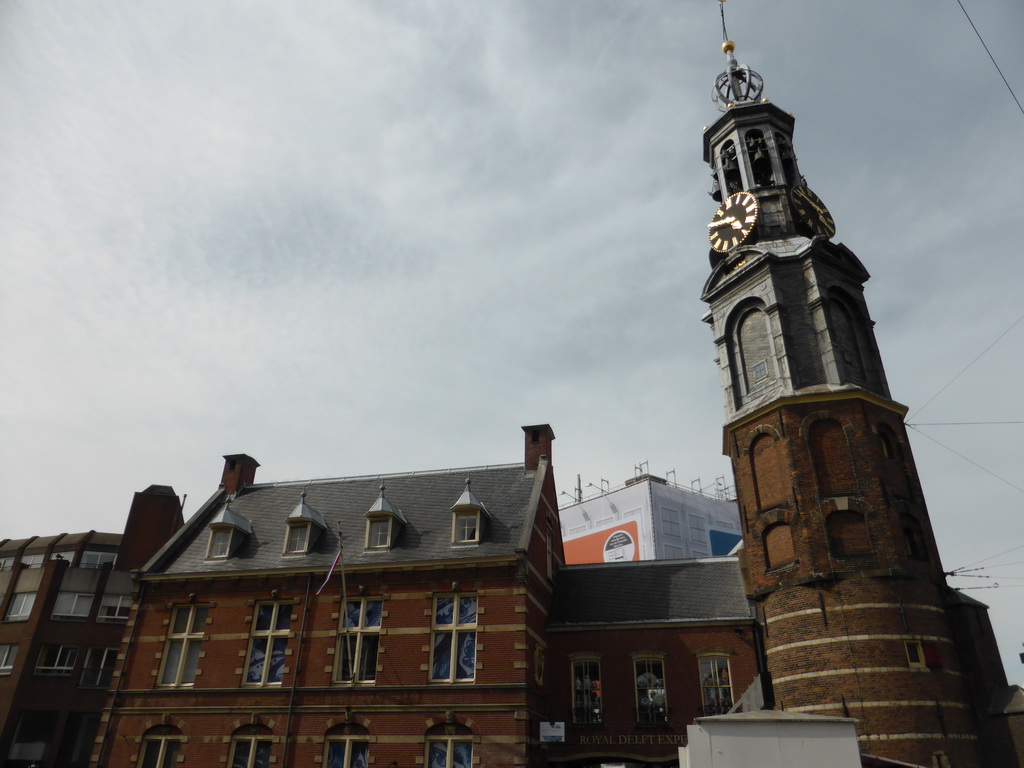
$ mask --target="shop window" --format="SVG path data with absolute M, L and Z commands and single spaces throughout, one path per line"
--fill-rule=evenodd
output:
M 338 656 L 336 678 L 340 682 L 373 682 L 375 679 L 383 611 L 383 600 L 356 600 L 347 602 L 342 621 L 342 626 L 337 651 Z
M 50 745 L 54 743 L 54 737 L 59 713 L 55 711 L 23 711 L 20 715 L 13 739 L 7 755 L 6 768 L 27 768 L 33 764 L 43 765 L 49 757 Z
M 77 646 L 59 645 L 44 645 L 41 649 L 35 670 L 36 674 L 43 675 L 66 676 L 71 675 L 78 655 L 78 650 Z
M 732 691 L 728 658 L 722 656 L 705 656 L 699 660 L 699 670 L 701 683 L 702 705 L 703 716 L 726 714 L 733 707 Z
M 28 621 L 35 601 L 36 594 L 33 592 L 21 592 L 14 594 L 9 605 L 5 620 L 8 621 Z
M 476 633 L 478 617 L 478 598 L 474 596 L 440 596 L 435 599 L 432 640 L 431 681 L 471 681 L 475 678 L 476 656 Z
M 160 685 L 181 686 L 193 685 L 198 671 L 198 665 L 208 612 L 208 606 L 181 606 L 174 609 L 165 649 L 160 680 Z
M 282 681 L 289 635 L 292 610 L 292 603 L 265 603 L 256 605 L 256 613 L 254 617 L 245 683 L 251 685 L 279 685 Z
M 93 600 L 93 594 L 89 593 L 62 592 L 58 593 L 52 614 L 53 618 L 64 619 L 87 619 Z
M 598 724 L 603 722 L 603 713 L 600 662 L 596 660 L 581 660 L 573 662 L 572 669 L 573 711 L 573 722 L 583 724 Z
M 658 724 L 667 722 L 667 705 L 663 661 L 654 659 L 635 660 L 634 669 L 636 676 L 636 703 L 637 723 L 642 724 Z
M 328 737 L 325 743 L 324 765 L 328 768 L 367 768 L 368 764 L 369 742 L 364 738 Z

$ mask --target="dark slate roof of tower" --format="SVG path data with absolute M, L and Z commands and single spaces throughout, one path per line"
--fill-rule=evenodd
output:
M 225 506 L 224 501 L 203 507 L 149 565 L 148 574 L 222 573 L 288 568 L 328 570 L 336 555 L 340 526 L 346 567 L 399 564 L 405 562 L 510 556 L 518 549 L 525 526 L 533 523 L 533 511 L 529 508 L 536 472 L 527 470 L 520 464 L 420 472 L 252 485 L 244 487 L 230 502 L 231 509 L 251 522 L 253 530 L 227 559 L 208 559 L 209 523 Z M 452 544 L 452 503 L 464 490 L 467 472 L 472 472 L 474 491 L 492 514 L 483 540 L 477 544 Z M 387 499 L 402 511 L 407 522 L 402 525 L 395 544 L 391 549 L 365 549 L 366 511 L 379 499 L 381 482 L 385 482 Z M 307 503 L 322 515 L 329 525 L 305 554 L 284 554 L 286 522 L 305 490 Z
M 567 566 L 559 570 L 555 594 L 548 627 L 604 624 L 699 621 L 753 618 L 752 608 L 745 596 L 737 557 L 692 560 L 663 560 Z

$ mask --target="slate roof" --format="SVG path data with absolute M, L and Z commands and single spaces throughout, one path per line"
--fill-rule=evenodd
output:
M 752 608 L 745 596 L 737 557 L 723 557 L 692 560 L 661 560 L 565 566 L 559 570 L 548 628 L 610 624 L 657 622 L 685 622 L 753 618 Z
M 328 570 L 335 557 L 340 526 L 346 567 L 399 564 L 404 562 L 484 558 L 513 555 L 519 546 L 525 524 L 532 524 L 532 510 L 528 509 L 536 472 L 525 470 L 523 463 L 422 472 L 249 485 L 229 501 L 231 510 L 250 521 L 253 530 L 227 560 L 206 559 L 209 536 L 209 522 L 224 510 L 224 500 L 203 507 L 147 566 L 147 574 L 221 573 L 287 568 Z M 479 544 L 452 544 L 452 505 L 463 495 L 467 476 L 472 478 L 474 492 L 492 513 Z M 379 497 L 382 482 L 386 487 L 385 496 L 407 518 L 393 548 L 386 550 L 364 549 L 366 513 Z M 287 520 L 306 490 L 306 503 L 322 515 L 328 525 L 306 554 L 284 554 Z

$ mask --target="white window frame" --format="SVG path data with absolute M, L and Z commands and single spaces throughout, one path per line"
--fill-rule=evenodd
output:
M 433 601 L 430 668 L 429 666 L 430 683 L 470 683 L 474 681 L 477 657 L 477 636 L 479 629 L 479 597 L 474 594 L 450 594 L 436 596 Z M 460 654 L 468 643 L 472 643 L 472 667 L 470 676 L 459 676 Z M 448 600 L 452 601 L 452 614 L 450 622 L 444 620 L 443 615 L 439 618 L 439 603 Z M 461 621 L 463 601 L 472 601 L 472 621 Z M 437 675 L 438 663 L 443 663 L 444 659 L 438 652 L 442 650 L 447 654 L 447 675 Z M 446 644 L 448 648 L 441 648 Z
M 311 540 L 312 526 L 311 522 L 305 522 L 301 523 L 288 523 L 287 528 L 284 545 L 284 554 L 304 554 L 308 552 L 309 545 Z M 299 531 L 303 534 L 300 542 L 296 538 Z
M 97 569 L 106 563 L 115 563 L 117 553 L 93 550 L 85 550 L 82 555 L 79 565 L 82 568 Z
M 282 686 L 284 674 L 284 663 L 282 663 L 281 679 L 273 680 L 269 679 L 271 674 L 275 648 L 283 641 L 282 655 L 288 657 L 288 639 L 292 637 L 291 624 L 294 606 L 293 602 L 275 602 L 271 603 L 257 603 L 254 608 L 249 646 L 247 656 L 247 663 L 243 671 L 243 685 L 253 687 Z M 263 658 L 258 680 L 250 679 L 252 667 L 256 661 L 256 653 L 262 642 L 263 648 Z M 270 608 L 269 625 L 265 628 L 258 628 L 262 610 Z M 284 609 L 287 609 L 287 626 L 278 627 Z
M 369 740 L 364 734 L 355 736 L 336 736 L 326 737 L 323 762 L 323 768 L 367 768 L 369 761 Z M 340 761 L 336 760 L 332 762 L 331 757 L 332 747 L 343 745 L 344 752 Z
M 210 532 L 206 559 L 229 559 L 232 547 L 233 529 L 229 527 L 210 528 Z
M 202 653 L 201 648 L 205 635 L 205 629 L 209 606 L 203 605 L 186 605 L 173 608 L 158 681 L 161 687 L 190 687 L 194 685 L 195 678 L 199 673 L 199 662 Z M 176 653 L 172 653 L 172 648 L 180 649 Z
M 13 556 L 5 556 L 0 558 L 0 572 L 13 570 L 13 568 L 16 558 Z
M 0 675 L 8 675 L 12 674 L 14 663 L 16 662 L 18 651 L 18 644 L 0 644 Z
M 131 595 L 123 594 L 106 594 L 102 596 L 100 605 L 96 620 L 99 622 L 109 623 L 126 622 L 129 616 L 132 602 Z M 105 610 L 113 607 L 113 611 Z
M 78 647 L 59 644 L 48 644 L 41 647 L 34 672 L 38 675 L 57 676 L 71 676 L 78 654 Z
M 139 768 L 174 768 L 177 764 L 182 742 L 181 736 L 148 736 L 144 737 L 137 764 Z M 155 753 L 150 751 L 155 748 Z
M 346 600 L 340 621 L 339 639 L 336 649 L 335 681 L 339 683 L 353 684 L 369 684 L 375 682 L 378 661 L 380 657 L 379 645 L 384 615 L 383 600 L 376 598 Z M 370 604 L 379 604 L 380 623 L 375 625 L 366 625 L 370 613 L 367 609 Z M 344 677 L 345 659 L 348 653 L 352 653 L 349 662 L 350 677 Z M 353 623 L 350 606 L 358 606 L 358 615 Z M 372 664 L 367 664 L 367 657 L 372 653 Z M 346 652 L 346 646 L 351 650 Z
M 453 736 L 451 737 L 428 737 L 426 747 L 426 768 L 471 768 L 473 764 L 473 738 L 466 736 Z M 468 745 L 469 751 L 468 759 L 460 763 L 455 763 L 455 752 L 458 745 Z M 443 748 L 443 763 L 436 759 L 442 756 L 437 752 L 438 748 Z
M 381 550 L 390 548 L 393 519 L 389 516 L 367 518 L 366 535 L 366 540 L 365 545 L 367 549 L 372 549 Z M 383 532 L 384 536 L 380 536 Z
M 13 622 L 18 621 L 27 621 L 30 617 L 36 596 L 36 592 L 16 592 L 13 595 L 5 617 L 5 621 Z
M 60 591 L 55 601 L 52 617 L 56 619 L 70 620 L 83 620 L 87 618 L 91 609 L 94 597 L 94 593 L 82 593 L 66 591 Z
M 37 569 L 43 567 L 45 559 L 45 554 L 41 553 L 36 554 L 22 555 L 20 559 L 23 568 L 28 569 Z
M 456 544 L 474 544 L 480 542 L 481 514 L 479 510 L 470 510 L 468 511 L 457 511 L 453 513 L 452 530 L 452 541 Z
M 243 768 L 268 768 L 274 763 L 273 748 L 273 742 L 270 737 L 263 735 L 257 736 L 241 736 L 232 738 L 231 752 L 228 764 L 234 768 L 236 764 L 238 750 L 241 745 L 245 745 L 248 752 Z M 258 761 L 260 746 L 265 746 L 267 753 L 266 761 Z

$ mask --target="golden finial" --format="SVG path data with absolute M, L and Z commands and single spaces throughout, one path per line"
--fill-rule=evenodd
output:
M 736 47 L 734 42 L 727 40 L 722 43 L 722 49 L 723 53 L 728 54 L 734 52 Z

